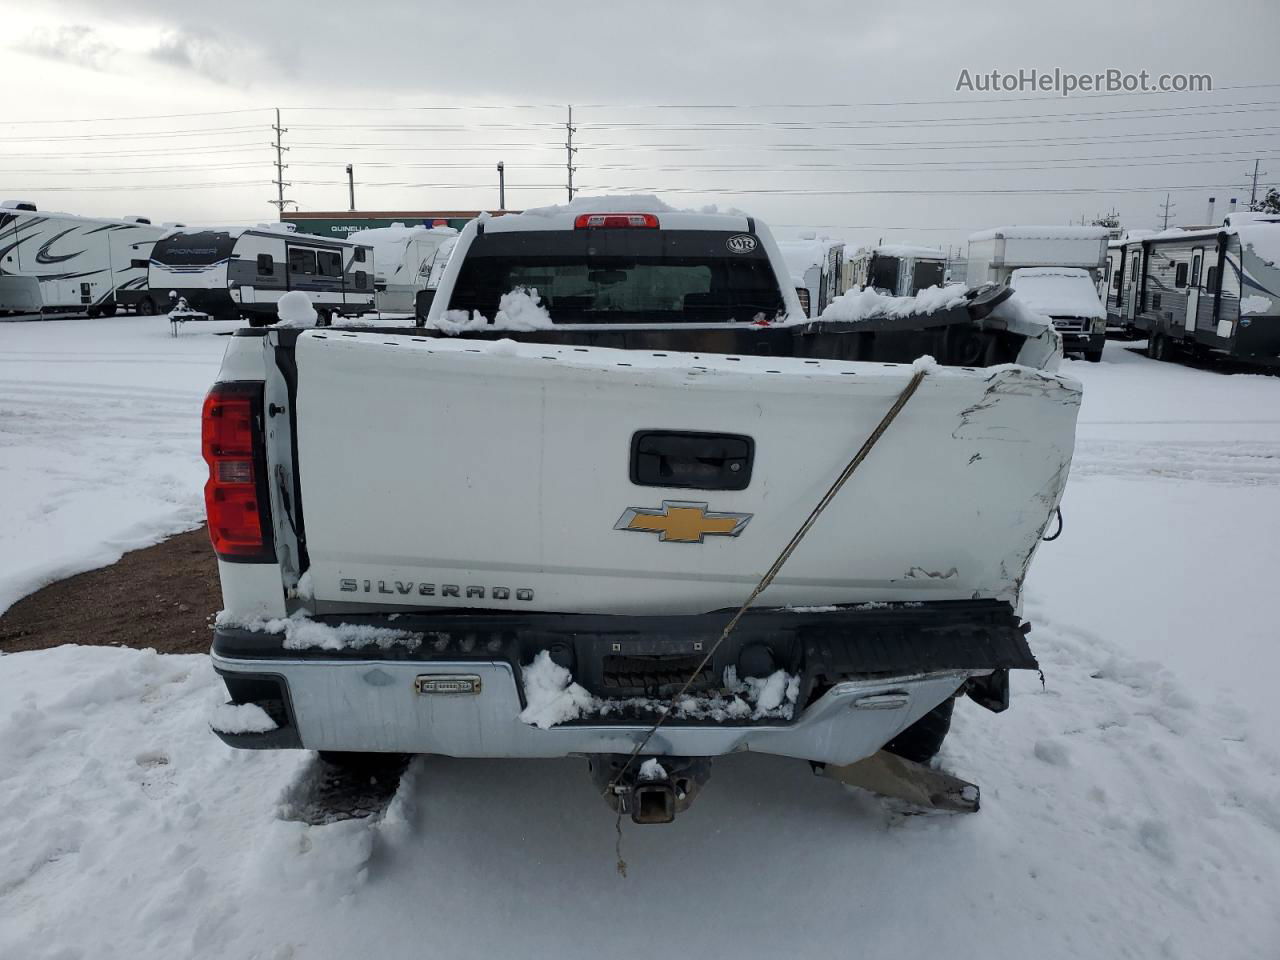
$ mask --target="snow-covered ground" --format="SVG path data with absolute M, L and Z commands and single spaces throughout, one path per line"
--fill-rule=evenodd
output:
M 73 646 L 0 657 L 0 958 L 285 958 L 494 956 L 579 957 L 658 950 L 694 955 L 1257 958 L 1275 956 L 1280 939 L 1280 754 L 1272 679 L 1280 668 L 1272 586 L 1280 557 L 1274 534 L 1280 507 L 1280 379 L 1223 375 L 1148 361 L 1110 343 L 1103 364 L 1066 363 L 1086 384 L 1077 461 L 1064 505 L 1066 533 L 1041 549 L 1029 583 L 1027 611 L 1046 679 L 1016 674 L 1011 712 L 997 716 L 961 701 L 943 765 L 983 784 L 984 810 L 973 816 L 900 816 L 878 800 L 813 777 L 804 764 L 754 755 L 722 759 L 696 805 L 669 827 L 624 827 L 625 880 L 614 871 L 613 816 L 592 791 L 582 762 L 416 760 L 384 821 L 308 827 L 276 817 L 305 756 L 232 752 L 206 730 L 221 691 L 205 657 Z M 224 342 L 204 328 L 170 340 L 163 321 L 114 320 L 0 326 L 0 482 L 16 495 L 0 499 L 0 604 L 55 574 L 106 562 L 127 545 L 194 522 L 199 510 L 198 404 Z
M 234 323 L 186 323 L 180 336 L 172 338 L 166 317 L 159 316 L 63 321 L 0 323 L 0 526 L 0 613 L 16 600 L 51 581 L 114 562 L 125 551 L 152 544 L 170 534 L 195 527 L 203 520 L 202 487 L 206 470 L 200 455 L 200 409 L 227 343 L 223 333 L 235 328 Z

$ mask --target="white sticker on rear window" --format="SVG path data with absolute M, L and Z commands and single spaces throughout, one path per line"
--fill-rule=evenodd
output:
M 740 254 L 745 254 L 753 252 L 756 248 L 757 244 L 756 238 L 748 234 L 740 234 L 730 237 L 726 242 L 726 246 L 731 253 Z

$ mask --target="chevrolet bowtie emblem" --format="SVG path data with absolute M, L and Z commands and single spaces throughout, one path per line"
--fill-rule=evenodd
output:
M 633 507 L 626 509 L 615 525 L 616 530 L 657 533 L 661 542 L 702 543 L 705 536 L 738 536 L 746 526 L 753 514 L 708 511 L 706 503 L 664 500 L 660 509 Z

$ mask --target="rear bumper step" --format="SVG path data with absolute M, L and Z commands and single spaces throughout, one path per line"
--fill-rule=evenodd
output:
M 455 756 L 556 756 L 627 753 L 644 735 L 650 723 L 624 711 L 596 714 L 542 730 L 519 720 L 526 705 L 520 671 L 544 650 L 597 698 L 663 697 L 688 659 L 711 649 L 726 620 L 725 613 L 671 617 L 450 612 L 327 620 L 400 629 L 411 641 L 359 647 L 291 649 L 284 635 L 224 627 L 217 629 L 212 657 L 235 702 L 270 702 L 281 729 L 259 744 L 248 734 L 225 740 L 237 747 L 301 746 L 320 750 L 442 753 Z M 706 692 L 718 687 L 727 667 L 758 678 L 780 669 L 800 679 L 793 715 L 725 720 L 671 718 L 649 746 L 657 754 L 700 757 L 748 749 L 828 763 L 850 763 L 867 756 L 974 677 L 1035 666 L 1022 626 L 1007 604 L 991 601 L 953 601 L 872 608 L 823 608 L 823 612 L 754 610 L 713 656 Z
M 440 661 L 505 661 L 517 672 L 543 650 L 572 672 L 576 681 L 597 696 L 662 695 L 655 687 L 687 679 L 686 664 L 696 664 L 716 642 L 730 615 L 728 611 L 676 616 L 638 616 L 443 610 L 439 612 L 315 617 L 317 623 L 395 629 L 405 638 L 394 643 L 299 647 L 284 634 L 221 626 L 214 631 L 213 654 L 224 658 L 255 659 L 394 661 L 429 663 Z M 823 683 L 842 679 L 951 670 L 1039 669 L 1025 638 L 1030 625 L 1021 623 L 1008 603 L 995 599 L 748 610 L 729 639 L 717 651 L 703 674 L 716 681 L 730 665 L 744 675 L 765 675 L 779 669 Z

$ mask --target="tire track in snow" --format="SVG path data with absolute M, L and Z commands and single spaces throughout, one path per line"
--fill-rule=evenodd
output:
M 1280 485 L 1280 443 L 1265 441 L 1134 441 L 1088 439 L 1078 439 L 1071 469 L 1071 477 L 1108 476 L 1199 480 L 1217 483 L 1248 485 Z

